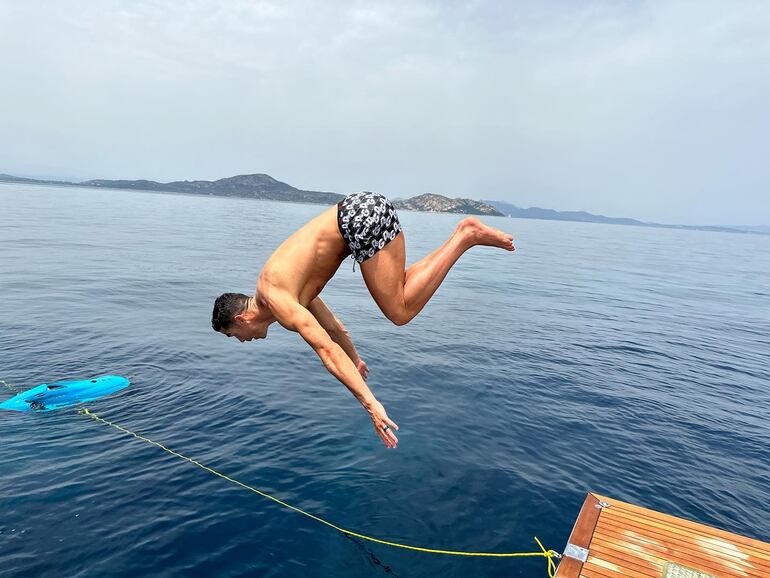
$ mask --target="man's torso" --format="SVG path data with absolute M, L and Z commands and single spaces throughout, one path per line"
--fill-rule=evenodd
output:
M 306 307 L 321 291 L 348 254 L 348 249 L 337 224 L 337 206 L 332 206 L 300 228 L 278 247 L 265 264 L 257 284 L 257 295 L 265 297 L 265 292 L 273 290 L 285 291 Z

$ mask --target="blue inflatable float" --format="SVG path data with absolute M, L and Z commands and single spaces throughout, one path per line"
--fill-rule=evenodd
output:
M 121 376 L 108 375 L 94 378 L 89 380 L 71 381 L 60 381 L 48 384 L 42 384 L 16 395 L 0 404 L 0 409 L 16 411 L 48 411 L 70 406 L 78 403 L 89 402 L 123 389 L 129 385 L 129 380 Z

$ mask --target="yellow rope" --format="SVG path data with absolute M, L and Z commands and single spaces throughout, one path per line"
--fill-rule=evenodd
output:
M 1 383 L 6 386 L 6 387 L 15 394 L 21 393 L 20 392 L 13 384 L 9 384 L 9 383 L 3 380 L 0 380 L 0 384 Z
M 420 547 L 384 540 L 355 532 L 338 526 L 313 514 L 291 505 L 263 491 L 232 478 L 214 469 L 169 448 L 160 443 L 143 436 L 105 419 L 91 412 L 87 409 L 83 409 L 78 412 L 97 421 L 112 427 L 139 440 L 143 441 L 155 446 L 172 455 L 188 462 L 208 472 L 292 510 L 334 529 L 346 535 L 388 546 L 427 553 L 462 556 L 487 557 L 545 557 L 547 562 L 548 577 L 553 578 L 556 568 L 554 560 L 560 557 L 558 553 L 552 550 L 546 550 L 538 538 L 534 538 L 541 550 L 540 552 L 521 552 L 505 553 L 454 551 Z

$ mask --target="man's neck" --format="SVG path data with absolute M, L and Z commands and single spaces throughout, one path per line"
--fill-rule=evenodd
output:
M 248 296 L 247 311 L 253 314 L 257 322 L 269 321 L 271 322 L 275 320 L 275 318 L 265 304 L 260 304 L 258 300 L 255 296 Z

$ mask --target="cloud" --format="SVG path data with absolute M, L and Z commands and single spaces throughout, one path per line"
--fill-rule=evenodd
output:
M 13 57 L 0 60 L 3 79 L 0 154 L 7 172 L 43 167 L 90 176 L 167 179 L 220 177 L 243 172 L 266 172 L 295 185 L 343 192 L 365 188 L 398 195 L 432 192 L 678 222 L 770 222 L 764 161 L 770 117 L 766 104 L 770 95 L 770 13 L 761 2 L 362 2 L 197 2 L 109 2 L 5 3 L 0 6 L 0 50 Z

